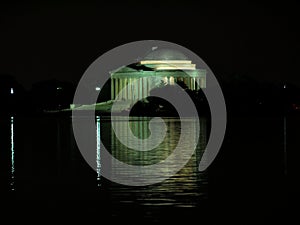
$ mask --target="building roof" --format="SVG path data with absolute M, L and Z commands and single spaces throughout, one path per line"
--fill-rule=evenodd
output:
M 147 55 L 143 60 L 188 60 L 188 58 L 182 53 L 176 50 L 170 49 L 156 49 Z
M 196 65 L 191 63 L 193 62 L 187 58 L 184 54 L 178 51 L 170 49 L 155 49 L 140 61 L 120 68 L 110 73 L 115 77 L 118 77 L 119 75 L 127 77 L 157 75 L 163 75 L 167 77 L 168 73 L 173 75 L 175 70 L 178 76 L 203 76 L 203 72 L 206 72 L 203 70 L 196 69 Z M 183 71 L 189 71 L 189 75 Z

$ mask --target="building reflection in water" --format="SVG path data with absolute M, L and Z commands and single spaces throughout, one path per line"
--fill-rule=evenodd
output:
M 110 149 L 113 156 L 120 160 L 133 165 L 148 165 L 153 164 L 165 159 L 176 147 L 178 143 L 181 133 L 181 126 L 183 125 L 188 127 L 189 132 L 193 133 L 194 132 L 200 133 L 199 136 L 200 137 L 198 147 L 196 151 L 197 158 L 199 158 L 206 143 L 206 123 L 204 119 L 200 120 L 200 127 L 198 128 L 193 118 L 189 118 L 181 120 L 177 118 L 164 118 L 167 128 L 167 132 L 164 141 L 156 148 L 150 151 L 139 151 L 128 148 L 130 139 L 123 145 L 117 138 L 114 133 L 113 129 L 110 128 L 111 138 L 111 147 Z M 144 139 L 148 138 L 150 134 L 149 125 L 150 118 L 146 117 L 142 118 L 135 118 L 133 116 L 129 122 L 129 125 L 133 134 L 142 141 Z M 121 134 L 125 136 L 129 136 L 127 126 L 127 122 L 120 117 L 117 128 Z
M 167 132 L 163 142 L 155 149 L 148 151 L 139 151 L 131 149 L 122 144 L 116 137 L 112 128 L 110 118 L 106 118 L 101 117 L 101 135 L 102 141 L 110 153 L 119 160 L 128 164 L 135 165 L 149 165 L 157 163 L 165 159 L 171 154 L 176 147 L 181 134 L 181 126 L 186 126 L 190 129 L 186 129 L 188 133 L 199 132 L 199 139 L 197 147 L 194 153 L 187 164 L 176 174 L 163 182 L 156 185 L 146 186 L 138 190 L 129 186 L 114 184 L 110 187 L 111 195 L 111 200 L 117 204 L 128 204 L 133 201 L 137 204 L 148 206 L 171 205 L 177 207 L 196 207 L 202 199 L 207 197 L 207 174 L 198 171 L 198 166 L 205 148 L 207 140 L 207 127 L 205 118 L 200 118 L 199 127 L 195 124 L 195 119 L 191 118 L 180 119 L 178 118 L 164 118 L 167 128 Z M 130 117 L 129 125 L 133 134 L 142 140 L 150 136 L 149 123 L 151 118 L 147 117 Z M 116 127 L 121 130 L 121 134 L 126 136 L 128 131 L 127 126 L 127 122 L 121 116 L 118 120 L 119 126 Z M 184 151 L 175 156 L 174 164 L 185 158 Z M 123 175 L 129 174 L 131 171 L 122 171 Z M 99 121 L 97 118 L 97 133 L 99 130 Z M 185 145 L 190 146 L 187 139 Z M 169 164 L 169 168 L 176 165 Z M 96 136 L 100 139 L 100 134 Z M 160 171 L 163 173 L 168 171 Z
M 169 189 L 178 188 L 195 188 L 201 179 L 198 170 L 198 166 L 205 148 L 207 140 L 206 129 L 206 119 L 201 117 L 198 128 L 195 122 L 195 119 L 191 118 L 180 119 L 178 118 L 164 118 L 167 128 L 167 132 L 163 142 L 155 149 L 148 151 L 140 151 L 131 149 L 127 147 L 128 143 L 125 142 L 124 145 L 120 142 L 114 133 L 114 131 L 111 126 L 111 120 L 101 117 L 101 136 L 103 142 L 106 147 L 114 157 L 127 164 L 145 166 L 155 164 L 164 160 L 171 154 L 176 147 L 180 138 L 182 126 L 189 127 L 188 131 L 192 135 L 196 131 L 199 136 L 198 145 L 193 155 L 185 167 L 174 176 L 161 184 L 160 187 Z M 142 140 L 148 138 L 150 134 L 149 125 L 150 117 L 130 117 L 129 125 L 133 134 L 138 138 Z M 126 136 L 129 130 L 127 129 L 128 123 L 122 116 L 117 119 L 118 126 L 116 127 L 122 135 Z M 177 155 L 173 165 L 169 164 L 170 168 L 180 161 L 186 159 L 185 151 L 183 151 Z M 98 157 L 100 144 L 99 146 L 100 135 L 99 133 L 100 119 L 97 117 L 97 155 Z M 184 146 L 190 146 L 189 140 L 186 141 Z M 126 176 L 126 173 L 130 173 L 130 171 L 122 171 L 122 174 Z M 184 186 L 179 187 L 178 182 Z M 97 166 L 99 161 L 97 157 Z M 100 170 L 100 164 L 97 168 Z M 173 182 L 174 186 L 169 184 Z M 163 173 L 168 171 L 160 171 Z
M 192 197 L 205 194 L 205 189 L 206 176 L 198 172 L 198 166 L 204 149 L 206 145 L 206 119 L 200 119 L 199 128 L 197 128 L 193 119 L 189 118 L 181 120 L 178 118 L 163 118 L 166 124 L 167 132 L 163 142 L 155 149 L 148 151 L 138 151 L 131 149 L 120 143 L 116 137 L 111 126 L 111 117 L 95 117 L 96 126 L 96 138 L 97 138 L 95 147 L 96 173 L 89 168 L 77 148 L 72 133 L 70 120 L 47 119 L 40 123 L 40 120 L 24 121 L 16 120 L 16 117 L 9 117 L 7 137 L 11 140 L 7 142 L 8 154 L 4 157 L 7 163 L 2 163 L 3 168 L 9 167 L 6 171 L 5 177 L 9 176 L 8 185 L 10 190 L 29 188 L 35 185 L 48 184 L 50 189 L 54 185 L 61 187 L 65 187 L 76 184 L 79 190 L 84 183 L 85 188 L 95 187 L 95 180 L 102 189 L 108 190 L 106 185 L 109 185 L 109 191 L 113 199 L 120 203 L 120 198 L 126 201 L 132 201 L 137 198 L 141 200 L 140 204 L 154 204 L 153 202 L 156 197 L 161 199 L 160 203 L 171 203 L 178 206 L 184 204 L 184 198 L 177 197 L 190 195 Z M 133 165 L 151 165 L 165 160 L 173 151 L 177 144 L 181 134 L 182 123 L 189 127 L 188 132 L 199 132 L 199 142 L 194 154 L 186 165 L 176 174 L 163 182 L 156 185 L 144 187 L 137 192 L 137 188 L 111 183 L 107 184 L 106 179 L 101 178 L 101 161 L 101 148 L 104 144 L 106 148 L 114 157 L 123 162 Z M 142 140 L 148 138 L 150 134 L 149 125 L 150 117 L 130 117 L 129 125 L 133 134 Z M 21 135 L 15 135 L 23 127 L 27 130 L 26 124 L 30 124 L 36 126 L 31 131 L 30 135 L 34 134 L 37 138 L 35 143 L 30 142 L 34 139 L 27 138 L 20 139 Z M 120 116 L 118 129 L 121 129 L 123 135 L 127 135 L 127 122 Z M 20 151 L 16 152 L 16 143 L 26 143 L 23 145 L 33 147 L 32 151 L 28 147 L 25 155 Z M 44 135 L 40 130 L 46 127 L 51 131 Z M 180 160 L 184 157 L 184 151 L 175 156 Z M 137 197 L 131 198 L 129 194 L 127 199 L 126 194 L 135 192 Z M 20 159 L 18 165 L 15 164 L 15 158 Z M 121 171 L 125 176 L 131 171 Z M 169 164 L 170 170 L 175 165 Z M 16 121 L 18 129 L 16 132 Z M 79 122 L 84 122 L 84 118 Z M 167 171 L 161 171 L 162 174 Z M 18 170 L 16 173 L 16 165 Z

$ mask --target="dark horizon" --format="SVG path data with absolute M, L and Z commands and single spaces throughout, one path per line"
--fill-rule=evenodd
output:
M 80 3 L 76 2 L 73 4 L 48 2 L 41 4 L 32 3 L 28 4 L 16 3 L 12 4 L 2 4 L 0 17 L 1 33 L 0 74 L 10 74 L 28 90 L 35 82 L 54 79 L 71 82 L 75 86 L 84 72 L 93 61 L 107 51 L 120 45 L 133 41 L 149 39 L 170 41 L 186 47 L 200 56 L 211 68 L 218 78 L 224 75 L 238 74 L 249 77 L 262 82 L 290 83 L 300 87 L 300 79 L 297 75 L 297 51 L 299 47 L 296 10 L 292 6 L 269 5 L 249 2 L 244 5 L 236 3 L 221 4 L 202 3 L 200 8 L 189 1 L 185 1 L 182 5 L 178 3 L 174 4 L 170 1 L 158 4 L 133 1 L 127 1 L 120 4 Z M 116 14 L 118 19 L 109 19 Z M 138 22 L 143 21 L 144 26 Z M 237 10 L 235 6 L 241 6 Z

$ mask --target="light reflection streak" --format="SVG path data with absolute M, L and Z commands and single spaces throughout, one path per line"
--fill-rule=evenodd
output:
M 101 178 L 101 157 L 100 152 L 101 154 L 100 149 L 101 142 L 100 129 L 100 116 L 97 116 L 96 119 L 96 133 L 97 137 L 96 135 L 97 141 L 97 151 L 96 155 L 97 154 L 96 158 L 97 168 L 96 167 L 97 171 L 97 181 L 99 182 Z M 100 183 L 98 183 L 98 186 L 100 186 Z
M 14 117 L 11 117 L 11 183 L 10 181 L 11 190 L 14 191 L 15 189 L 15 160 L 14 143 Z

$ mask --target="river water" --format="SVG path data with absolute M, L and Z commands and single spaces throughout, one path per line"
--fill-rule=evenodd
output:
M 244 117 L 229 118 L 225 138 L 220 152 L 207 171 L 199 172 L 197 168 L 208 139 L 209 121 L 201 117 L 199 130 L 194 126 L 193 119 L 185 120 L 191 131 L 198 130 L 200 136 L 196 150 L 186 165 L 175 175 L 160 183 L 141 187 L 127 186 L 112 182 L 101 176 L 101 147 L 96 149 L 97 170 L 95 171 L 85 162 L 75 142 L 70 117 L 10 117 L 0 118 L 1 149 L 0 154 L 0 186 L 1 224 L 15 224 L 21 219 L 24 223 L 37 224 L 66 224 L 78 222 L 89 224 L 111 222 L 134 223 L 155 222 L 164 223 L 177 222 L 186 223 L 198 222 L 202 224 L 273 224 L 277 222 L 284 224 L 291 224 L 298 220 L 299 184 L 299 134 L 300 120 L 297 116 L 281 117 Z M 183 126 L 178 118 L 164 118 L 167 128 L 167 132 L 163 142 L 155 150 L 141 153 L 132 150 L 121 144 L 115 136 L 111 126 L 111 118 L 99 117 L 94 119 L 96 124 L 95 131 L 96 143 L 102 142 L 112 155 L 121 161 L 134 165 L 148 165 L 159 162 L 171 154 L 178 141 Z M 148 117 L 131 118 L 130 127 L 133 133 L 139 138 L 147 138 L 149 134 L 148 124 L 149 118 Z M 119 119 L 120 130 L 127 124 Z M 124 176 L 129 171 L 122 171 Z
M 71 221 L 77 220 L 90 221 L 99 218 L 121 221 L 143 221 L 154 222 L 171 221 L 170 218 L 182 219 L 187 215 L 194 214 L 198 209 L 207 209 L 208 187 L 208 172 L 198 172 L 198 166 L 207 141 L 207 121 L 204 117 L 200 119 L 200 126 L 198 130 L 192 118 L 185 119 L 184 123 L 189 125 L 191 131 L 199 132 L 199 139 L 197 148 L 187 164 L 175 175 L 160 183 L 141 187 L 127 186 L 112 182 L 101 176 L 101 148 L 97 144 L 97 172 L 90 168 L 83 158 L 76 144 L 73 133 L 71 117 L 50 117 L 28 118 L 10 116 L 1 119 L 1 136 L 0 169 L 1 192 L 4 200 L 2 204 L 5 209 L 4 214 L 13 220 L 19 215 L 39 221 L 40 217 L 48 220 L 58 217 Z M 115 158 L 123 162 L 134 165 L 150 165 L 161 161 L 171 154 L 178 142 L 181 132 L 181 121 L 177 118 L 164 118 L 167 130 L 164 140 L 155 150 L 144 152 L 137 152 L 120 143 L 114 134 L 111 124 L 111 117 L 96 117 L 96 143 L 102 142 Z M 150 118 L 144 117 L 132 117 L 129 123 L 133 134 L 142 139 L 146 138 L 150 135 L 148 125 Z M 123 129 L 127 123 L 120 119 L 118 128 Z M 126 175 L 128 171 L 122 171 Z

